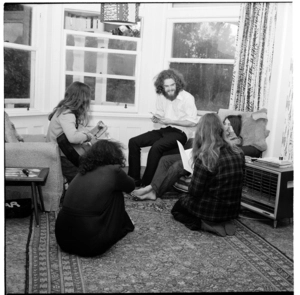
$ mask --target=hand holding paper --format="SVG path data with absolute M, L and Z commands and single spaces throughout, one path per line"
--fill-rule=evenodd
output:
M 184 169 L 192 174 L 193 174 L 193 170 L 191 166 L 192 162 L 192 149 L 184 150 L 184 148 L 180 142 L 178 140 L 177 142 L 179 149 L 181 157 L 183 164 Z

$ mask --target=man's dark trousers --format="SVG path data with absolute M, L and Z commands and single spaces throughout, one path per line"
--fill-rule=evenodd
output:
M 177 147 L 177 140 L 184 145 L 187 141 L 187 137 L 185 133 L 179 129 L 171 127 L 166 127 L 157 130 L 153 130 L 132 138 L 129 141 L 129 166 L 128 175 L 136 180 L 140 180 L 141 156 L 141 148 L 151 146 L 150 150 L 148 154 L 146 169 L 142 178 L 141 184 L 144 186 L 149 185 L 151 182 L 157 167 L 160 159 L 163 155 L 166 152 Z

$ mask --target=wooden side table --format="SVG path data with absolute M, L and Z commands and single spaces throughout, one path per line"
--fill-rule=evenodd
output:
M 5 184 L 7 185 L 26 184 L 26 183 L 31 185 L 32 197 L 34 209 L 35 218 L 37 227 L 39 227 L 39 217 L 38 212 L 37 197 L 39 196 L 42 211 L 45 212 L 44 204 L 41 185 L 45 181 L 47 177 L 49 172 L 49 168 L 37 167 L 29 167 L 23 168 L 17 167 L 15 168 L 5 168 Z M 38 188 L 38 194 L 36 193 Z M 25 172 L 22 171 L 25 169 Z

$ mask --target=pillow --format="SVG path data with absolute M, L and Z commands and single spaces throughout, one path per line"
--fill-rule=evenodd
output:
M 242 114 L 242 124 L 241 135 L 243 139 L 243 145 L 248 146 L 246 145 L 251 145 L 263 152 L 263 151 L 267 150 L 267 146 L 266 139 L 269 135 L 270 131 L 266 129 L 266 126 L 268 121 L 266 117 L 267 112 L 265 108 L 259 111 L 252 113 L 246 113 Z
M 267 138 L 270 132 L 266 127 L 268 121 L 267 116 L 267 111 L 265 108 L 255 112 L 245 112 L 233 110 L 223 109 L 219 109 L 218 115 L 223 122 L 226 117 L 230 115 L 242 115 L 242 123 L 241 134 L 240 134 L 243 139 L 243 146 L 249 146 L 249 145 L 253 146 L 262 152 L 267 149 L 266 137 Z
M 7 113 L 5 111 L 4 113 L 4 122 L 5 136 L 4 138 L 7 143 L 11 142 L 15 142 L 24 141 L 22 137 L 18 134 L 13 123 L 11 122 Z

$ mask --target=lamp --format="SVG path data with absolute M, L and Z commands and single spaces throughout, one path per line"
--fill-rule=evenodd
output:
M 101 3 L 100 20 L 100 21 L 104 23 L 108 23 L 116 25 L 124 25 L 135 24 L 137 23 L 139 19 L 138 14 L 138 10 L 139 4 L 135 3 Z

